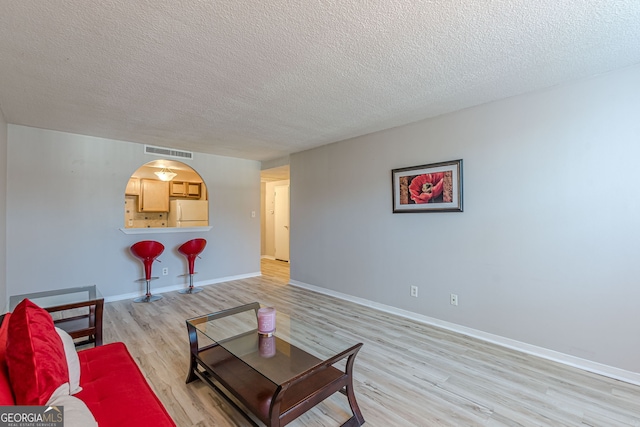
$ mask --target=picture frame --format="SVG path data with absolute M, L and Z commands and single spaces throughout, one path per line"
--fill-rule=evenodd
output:
M 440 212 L 463 212 L 462 173 L 462 159 L 456 160 L 395 169 L 392 170 L 393 213 Z

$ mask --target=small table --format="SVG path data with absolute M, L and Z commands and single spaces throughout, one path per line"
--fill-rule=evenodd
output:
M 277 335 L 265 336 L 257 333 L 257 312 L 260 306 L 257 302 L 187 320 L 190 345 L 190 365 L 186 383 L 200 379 L 219 393 L 255 425 L 284 426 L 336 392 L 346 394 L 353 415 L 341 426 L 360 426 L 365 422 L 355 398 L 352 373 L 356 355 L 363 344 L 358 343 L 326 359 L 319 358 L 293 345 L 289 341 L 305 343 L 317 342 L 320 338 L 299 322 L 281 313 L 277 313 Z M 342 369 L 333 365 L 345 363 Z M 199 337 L 207 343 L 199 343 Z M 281 337 L 288 336 L 288 342 Z
M 93 343 L 96 347 L 102 345 L 102 329 L 104 299 L 94 284 L 90 286 L 69 288 L 10 296 L 10 312 L 24 299 L 27 298 L 50 313 L 54 313 L 71 310 L 77 311 L 87 306 L 89 312 L 68 317 L 54 318 L 54 325 L 67 332 L 74 339 L 87 337 L 87 339 L 74 344 L 77 346 Z

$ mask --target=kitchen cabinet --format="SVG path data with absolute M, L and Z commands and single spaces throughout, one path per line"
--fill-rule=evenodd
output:
M 129 195 L 138 196 L 140 195 L 140 179 L 138 178 L 130 178 L 130 179 L 127 184 L 125 192 L 125 195 Z
M 188 182 L 176 181 L 170 181 L 170 187 L 169 194 L 171 197 L 194 198 L 201 198 L 201 183 Z
M 140 194 L 138 198 L 138 212 L 169 212 L 169 183 L 163 181 L 148 179 L 140 179 Z

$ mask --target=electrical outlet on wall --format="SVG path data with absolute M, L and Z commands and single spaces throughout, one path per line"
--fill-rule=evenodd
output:
M 416 286 L 411 286 L 410 289 L 410 295 L 413 297 L 418 297 L 418 287 Z
M 169 274 L 169 269 L 166 267 L 162 269 L 162 274 L 166 276 L 167 275 Z
M 456 306 L 458 306 L 458 295 L 456 294 L 450 294 L 450 304 Z

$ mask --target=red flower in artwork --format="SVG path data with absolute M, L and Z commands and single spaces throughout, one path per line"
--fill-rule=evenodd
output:
M 439 172 L 437 173 L 424 174 L 414 177 L 409 186 L 409 190 L 411 198 L 416 204 L 425 204 L 438 197 L 443 193 L 443 180 L 445 173 L 443 172 Z

